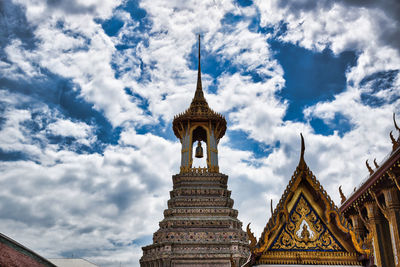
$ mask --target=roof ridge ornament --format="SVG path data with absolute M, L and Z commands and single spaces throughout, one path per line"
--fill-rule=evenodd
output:
M 368 160 L 366 160 L 365 164 L 366 162 L 366 166 L 368 170 L 370 175 L 372 175 L 374 172 L 370 166 L 368 162 Z
M 304 159 L 305 147 L 304 137 L 303 137 L 302 133 L 300 133 L 301 139 L 301 150 L 299 163 L 299 167 L 300 169 L 304 169 L 307 165 Z
M 400 132 L 400 129 L 396 122 L 395 115 L 394 111 L 393 113 L 393 120 L 395 128 Z
M 396 140 L 393 135 L 393 131 L 390 131 L 389 135 L 392 143 L 392 152 L 396 150 L 399 145 L 399 144 Z
M 378 169 L 380 167 L 377 162 L 375 157 L 373 162 L 374 164 L 376 169 Z
M 341 199 L 341 204 L 342 204 L 346 201 L 346 197 L 343 192 L 342 189 L 342 185 L 340 185 L 339 188 L 339 192 Z

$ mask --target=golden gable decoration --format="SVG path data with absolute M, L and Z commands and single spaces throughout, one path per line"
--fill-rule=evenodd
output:
M 338 251 L 343 252 L 345 251 L 343 247 L 336 239 L 319 217 L 316 211 L 312 207 L 306 199 L 302 192 L 300 194 L 290 214 L 288 222 L 283 225 L 280 232 L 271 245 L 271 251 Z
M 304 159 L 305 144 L 301 134 L 301 150 L 300 161 L 279 202 L 258 241 L 251 232 L 248 225 L 247 232 L 250 240 L 251 258 L 247 266 L 254 266 L 262 264 L 292 264 L 331 265 L 350 265 L 363 266 L 363 262 L 370 258 L 370 251 L 366 245 L 357 240 L 352 227 L 342 215 L 327 193 L 308 167 Z

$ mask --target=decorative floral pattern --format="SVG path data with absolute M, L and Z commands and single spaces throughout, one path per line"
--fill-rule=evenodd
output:
M 300 194 L 295 204 L 290 213 L 289 222 L 284 224 L 277 237 L 273 242 L 270 251 L 281 251 L 285 250 L 294 251 L 327 251 L 344 252 L 345 250 L 332 234 L 306 199 L 303 194 Z

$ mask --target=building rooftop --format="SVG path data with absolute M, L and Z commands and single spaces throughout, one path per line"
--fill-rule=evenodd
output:
M 47 259 L 58 267 L 100 267 L 84 259 L 78 258 L 55 258 L 51 259 Z

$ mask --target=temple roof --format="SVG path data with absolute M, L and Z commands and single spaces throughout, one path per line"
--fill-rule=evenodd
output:
M 173 122 L 173 129 L 175 134 L 177 138 L 182 138 L 180 133 L 182 127 L 181 123 L 190 121 L 194 122 L 199 121 L 211 121 L 217 123 L 221 129 L 217 138 L 222 138 L 225 133 L 226 129 L 226 122 L 225 117 L 221 114 L 214 111 L 209 107 L 204 95 L 202 87 L 201 76 L 200 51 L 200 34 L 199 36 L 198 61 L 198 67 L 197 84 L 195 93 L 189 108 L 185 111 L 175 116 Z
M 363 203 L 367 201 L 374 201 L 374 200 L 370 193 L 374 188 L 378 188 L 386 183 L 392 184 L 400 189 L 400 185 L 396 178 L 400 172 L 400 127 L 396 124 L 395 114 L 393 114 L 393 120 L 395 129 L 398 131 L 398 135 L 397 139 L 395 139 L 391 130 L 390 134 L 390 138 L 392 142 L 392 150 L 385 158 L 379 166 L 374 159 L 375 169 L 372 169 L 369 165 L 367 160 L 366 164 L 369 171 L 369 175 L 362 182 L 347 198 L 345 196 L 343 202 L 340 208 L 340 211 L 347 214 L 347 213 L 355 210 L 353 208 L 360 206 Z
M 264 229 L 258 243 L 248 227 L 248 232 L 251 242 L 250 246 L 253 254 L 258 257 L 256 264 L 339 264 L 359 265 L 358 256 L 362 254 L 370 253 L 358 244 L 351 226 L 339 211 L 337 207 L 306 164 L 304 157 L 305 146 L 303 137 L 301 134 L 301 153 L 299 163 L 270 219 Z

